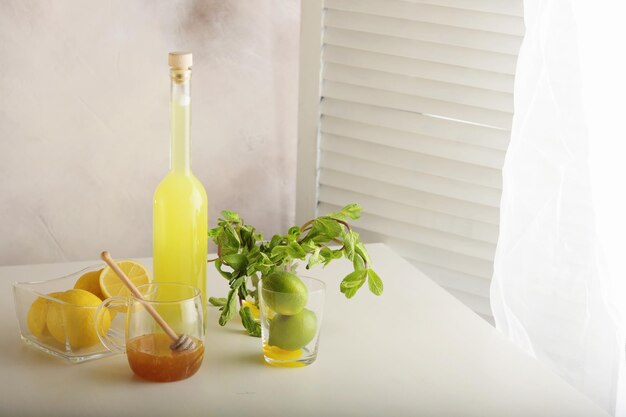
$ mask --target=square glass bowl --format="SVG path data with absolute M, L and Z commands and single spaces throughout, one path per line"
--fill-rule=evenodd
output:
M 26 282 L 14 282 L 13 287 L 14 300 L 21 338 L 26 345 L 32 346 L 46 353 L 62 359 L 70 363 L 77 363 L 109 356 L 116 354 L 104 347 L 99 341 L 87 347 L 81 347 L 73 346 L 66 330 L 65 332 L 65 340 L 61 341 L 54 338 L 50 333 L 47 327 L 43 331 L 35 330 L 36 334 L 31 331 L 31 327 L 36 328 L 36 326 L 29 326 L 29 313 L 34 302 L 39 301 L 38 312 L 34 313 L 30 320 L 42 320 L 51 309 L 56 309 L 55 320 L 53 325 L 64 330 L 69 328 L 70 314 L 80 315 L 80 317 L 86 318 L 81 324 L 85 326 L 93 325 L 93 319 L 89 320 L 89 316 L 94 318 L 97 307 L 86 307 L 72 306 L 47 294 L 55 292 L 63 292 L 73 288 L 77 280 L 85 273 L 101 269 L 104 265 L 92 265 L 82 270 L 63 277 L 44 281 Z M 111 310 L 113 317 L 108 334 L 115 338 L 123 338 L 125 314 L 114 314 Z M 76 324 L 76 316 L 72 322 Z M 72 308 L 63 308 L 69 306 Z

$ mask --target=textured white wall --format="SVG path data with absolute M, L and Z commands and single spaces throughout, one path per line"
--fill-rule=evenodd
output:
M 167 173 L 169 158 L 168 83 L 167 53 L 171 50 L 191 50 L 194 54 L 192 89 L 192 168 L 208 191 L 210 224 L 214 224 L 219 210 L 232 208 L 268 234 L 291 225 L 294 217 L 299 1 L 291 0 L 126 1 L 0 1 L 0 265 L 92 259 L 107 248 L 120 258 L 151 255 L 152 194 L 160 179 Z

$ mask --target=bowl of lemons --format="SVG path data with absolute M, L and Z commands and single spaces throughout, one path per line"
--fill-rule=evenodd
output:
M 26 344 L 71 363 L 77 363 L 109 356 L 114 354 L 102 345 L 96 333 L 95 323 L 99 323 L 105 332 L 118 339 L 124 337 L 125 315 L 120 311 L 101 309 L 97 318 L 97 309 L 103 300 L 114 295 L 124 295 L 120 283 L 108 266 L 95 265 L 66 276 L 45 281 L 27 282 L 17 282 L 13 284 L 14 300 L 21 338 Z M 144 266 L 134 261 L 129 260 L 118 263 L 124 269 L 133 269 L 133 280 L 139 285 L 151 282 L 149 273 Z

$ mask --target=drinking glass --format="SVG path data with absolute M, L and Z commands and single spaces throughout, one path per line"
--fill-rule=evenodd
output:
M 133 372 L 140 377 L 153 381 L 166 382 L 184 379 L 196 373 L 202 362 L 204 354 L 203 340 L 204 336 L 203 310 L 200 290 L 193 286 L 175 283 L 151 283 L 137 287 L 145 300 L 140 299 L 131 294 L 127 297 L 115 296 L 102 301 L 96 313 L 96 317 L 101 318 L 100 309 L 108 309 L 113 314 L 127 314 L 124 341 L 104 331 L 99 319 L 95 323 L 98 336 L 105 347 L 114 352 L 126 353 L 129 364 Z M 146 305 L 152 306 L 177 334 L 190 336 L 195 343 L 195 348 L 178 352 L 170 348 L 172 341 L 148 311 Z
M 307 290 L 306 303 L 303 309 L 297 312 L 288 314 L 280 314 L 273 309 L 278 305 L 293 305 L 294 294 L 285 292 L 271 291 L 263 288 L 263 279 L 259 284 L 259 301 L 264 359 L 269 364 L 274 366 L 293 367 L 309 365 L 315 361 L 317 357 L 325 296 L 325 283 L 315 278 L 299 276 Z

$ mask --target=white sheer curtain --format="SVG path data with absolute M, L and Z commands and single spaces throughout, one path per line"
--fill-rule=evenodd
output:
M 527 352 L 547 364 L 566 380 L 612 414 L 626 415 L 620 406 L 620 378 L 625 356 L 626 248 L 626 111 L 626 67 L 624 57 L 626 53 L 625 6 L 619 0 L 525 0 L 526 35 L 519 54 L 515 88 L 515 111 L 511 141 L 503 170 L 503 189 L 499 238 L 491 290 L 491 301 L 497 327 Z

